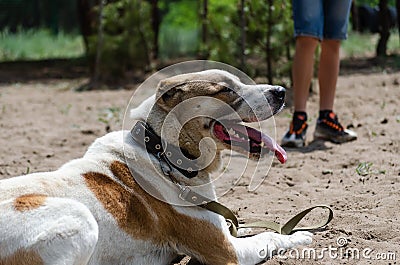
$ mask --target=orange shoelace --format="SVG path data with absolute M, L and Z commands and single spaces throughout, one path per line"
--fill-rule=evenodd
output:
M 342 131 L 344 130 L 342 126 L 340 124 L 333 122 L 330 121 L 326 119 L 322 119 L 321 121 L 330 127 L 338 131 Z M 333 112 L 332 114 L 334 115 Z
M 307 123 L 305 121 L 299 129 L 295 131 L 294 129 L 293 122 L 291 122 L 290 125 L 290 130 L 289 128 L 290 134 L 296 133 L 294 134 L 298 134 L 297 135 L 302 133 L 305 128 L 307 127 Z

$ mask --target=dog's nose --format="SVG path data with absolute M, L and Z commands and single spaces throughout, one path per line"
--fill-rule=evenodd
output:
M 285 88 L 284 88 L 280 86 L 275 86 L 275 87 L 270 90 L 270 91 L 276 98 L 280 100 L 284 100 L 285 96 Z

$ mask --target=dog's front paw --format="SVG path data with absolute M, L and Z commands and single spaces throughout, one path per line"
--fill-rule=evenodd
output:
M 271 232 L 266 232 L 258 235 L 262 237 L 264 249 L 263 247 L 258 253 L 261 259 L 268 259 L 277 253 L 282 254 L 289 249 L 295 248 L 296 246 L 305 245 L 311 244 L 312 240 L 312 233 L 305 231 L 300 231 L 290 235 L 283 235 Z

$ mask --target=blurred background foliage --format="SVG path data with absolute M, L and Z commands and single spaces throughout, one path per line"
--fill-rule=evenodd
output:
M 160 11 L 162 15 L 162 21 L 160 27 L 158 43 L 159 47 L 159 58 L 162 60 L 166 60 L 178 57 L 195 57 L 199 48 L 199 32 L 198 3 L 197 1 L 174 2 L 170 1 L 160 1 Z
M 96 61 L 97 52 L 100 48 L 101 54 L 101 64 L 97 65 L 97 74 L 101 77 L 101 81 L 112 82 L 116 79 L 123 78 L 125 73 L 130 69 L 149 65 L 150 61 L 150 56 L 153 34 L 150 21 L 150 6 L 148 2 L 139 0 L 132 1 L 130 0 L 111 1 L 104 5 L 101 22 L 98 20 L 93 20 L 92 31 L 93 33 L 87 36 L 87 54 L 91 63 Z M 93 10 L 95 17 L 99 17 L 99 6 L 94 6 Z M 102 33 L 99 35 L 98 29 L 100 23 L 102 23 Z M 101 42 L 99 44 L 99 38 L 101 38 Z
M 159 3 L 160 13 L 162 20 L 159 31 L 159 36 L 158 43 L 160 52 L 159 57 L 163 60 L 179 57 L 192 57 L 196 56 L 199 49 L 200 33 L 199 29 L 200 23 L 198 15 L 199 5 L 199 1 L 160 1 Z
M 173 62 L 190 59 L 208 59 L 224 62 L 238 67 L 253 77 L 258 76 L 265 77 L 269 83 L 288 83 L 294 46 L 291 0 L 98 0 L 0 0 L 0 61 L 85 57 L 93 76 L 97 76 L 97 81 L 111 83 L 124 78 L 125 73 L 138 70 L 151 71 Z M 368 32 L 362 34 L 350 32 L 348 41 L 342 46 L 347 55 L 354 56 L 362 52 L 371 53 L 378 37 Z M 389 53 L 399 49 L 398 33 L 393 35 L 387 44 Z M 382 0 L 356 0 L 356 5 L 378 6 Z M 395 6 L 398 0 L 388 0 L 389 5 Z

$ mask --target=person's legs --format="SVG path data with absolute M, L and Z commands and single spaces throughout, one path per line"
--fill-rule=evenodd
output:
M 309 88 L 313 75 L 315 50 L 318 44 L 319 40 L 322 40 L 324 27 L 324 11 L 323 0 L 318 1 L 314 0 L 292 0 L 292 4 L 294 24 L 294 31 L 296 39 L 295 55 L 294 56 L 292 68 L 293 89 L 294 107 L 295 111 L 306 112 L 306 105 L 309 94 Z
M 340 123 L 336 115 L 333 111 L 336 87 L 339 72 L 340 60 L 339 52 L 340 48 L 340 40 L 326 39 L 321 42 L 321 48 L 320 61 L 318 75 L 320 91 L 320 110 L 315 132 L 314 133 L 314 138 L 327 140 L 336 143 L 342 143 L 354 140 L 357 138 L 357 134 L 350 130 L 345 129 Z
M 340 45 L 340 40 L 332 40 L 326 39 L 321 42 L 321 50 L 319 66 L 318 75 L 319 84 L 320 92 L 320 110 L 333 110 L 334 101 L 337 81 L 338 76 L 339 72 L 340 59 L 339 55 Z
M 320 110 L 333 110 L 337 79 L 339 72 L 340 59 L 339 55 L 340 49 L 340 41 L 347 38 L 348 21 L 351 4 L 351 0 L 343 0 L 339 1 L 335 0 L 327 0 L 323 1 L 324 19 L 323 40 L 321 44 L 321 50 L 318 76 L 320 91 Z
M 296 39 L 296 49 L 292 69 L 293 84 L 294 112 L 292 121 L 288 130 L 282 140 L 282 145 L 288 147 L 300 147 L 305 145 L 305 141 L 307 128 L 307 122 L 306 105 L 309 94 L 309 88 L 313 75 L 314 57 L 315 49 L 319 42 L 318 38 L 307 36 L 298 36 Z
M 281 141 L 282 145 L 288 147 L 299 147 L 304 146 L 307 127 L 307 119 L 306 108 L 310 85 L 313 76 L 314 58 L 315 49 L 323 37 L 324 18 L 323 15 L 323 0 L 318 1 L 314 0 L 292 0 L 294 24 L 296 42 L 296 46 L 292 69 L 293 87 L 294 107 L 295 111 L 293 115 L 293 119 L 288 130 Z
M 324 38 L 321 44 L 321 50 L 318 76 L 320 88 L 320 110 L 314 134 L 314 138 L 327 140 L 338 143 L 348 142 L 357 138 L 357 134 L 350 130 L 345 129 L 340 123 L 337 116 L 333 111 L 337 79 L 338 79 L 340 60 L 339 54 L 340 48 L 340 41 L 346 39 L 347 35 L 348 20 L 351 4 L 351 0 L 326 0 L 324 3 Z
M 301 36 L 296 37 L 296 46 L 292 69 L 293 87 L 294 107 L 295 111 L 299 111 L 306 112 L 306 105 L 309 94 L 309 89 L 311 81 L 313 76 L 314 58 L 314 53 L 319 41 L 315 37 Z

